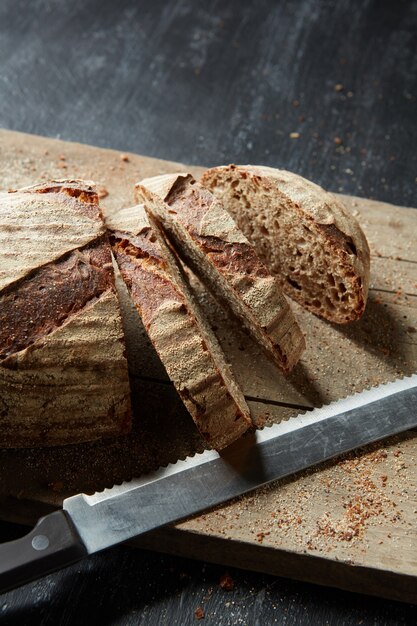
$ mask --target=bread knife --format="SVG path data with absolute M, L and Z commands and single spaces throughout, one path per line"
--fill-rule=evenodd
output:
M 88 556 L 162 526 L 176 522 L 251 491 L 261 486 L 365 445 L 417 427 L 417 374 L 388 384 L 373 388 L 258 431 L 241 439 L 220 454 L 214 451 L 207 451 L 169 465 L 145 476 L 92 495 L 79 494 L 63 500 L 63 508 L 40 519 L 32 531 L 24 537 L 0 545 L 0 592 L 20 585 L 54 571 Z

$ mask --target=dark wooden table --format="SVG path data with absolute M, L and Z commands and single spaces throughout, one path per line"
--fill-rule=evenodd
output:
M 0 7 L 0 123 L 2 127 L 204 165 L 227 162 L 260 163 L 287 168 L 308 177 L 332 190 L 416 206 L 417 141 L 417 1 L 370 0 L 361 2 L 322 0 L 232 2 L 183 0 L 179 1 L 75 0 L 71 2 L 44 0 L 2 0 Z M 235 590 L 227 591 L 218 585 L 225 568 L 119 547 L 0 597 L 0 622 L 7 624 L 196 624 L 195 609 L 203 608 L 205 624 L 221 625 L 248 624 L 415 624 L 416 613 L 413 607 L 253 573 L 230 570 Z M 1 541 L 23 534 L 23 528 L 0 523 Z

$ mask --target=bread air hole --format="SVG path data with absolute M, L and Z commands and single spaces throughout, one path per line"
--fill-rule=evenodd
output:
M 294 280 L 288 277 L 286 279 L 289 284 L 294 288 L 301 291 L 302 287 Z
M 346 244 L 346 246 L 349 252 L 354 255 L 357 255 L 357 249 L 353 242 L 351 241 L 347 241 Z
M 326 304 L 329 309 L 331 310 L 335 310 L 335 308 L 336 308 L 334 304 L 328 296 L 326 296 L 325 299 Z

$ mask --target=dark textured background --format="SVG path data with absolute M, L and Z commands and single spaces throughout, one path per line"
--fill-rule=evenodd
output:
M 261 163 L 292 169 L 332 189 L 409 205 L 415 203 L 417 164 L 416 138 L 417 27 L 417 3 L 409 0 L 302 0 L 290 2 L 266 0 L 248 1 L 150 0 L 73 0 L 67 3 L 55 0 L 1 0 L 0 5 L 0 126 L 203 165 L 227 162 Z M 301 133 L 298 139 L 290 139 L 291 132 Z
M 333 190 L 415 206 L 417 166 L 417 27 L 417 2 L 409 0 L 347 0 L 249 1 L 77 0 L 0 0 L 0 126 L 13 129 L 208 166 L 225 162 L 262 163 L 294 170 Z M 235 591 L 226 592 L 217 585 L 224 568 L 119 547 L 0 598 L 0 622 L 7 624 L 194 624 L 194 610 L 201 605 L 207 614 L 203 623 L 216 625 L 313 624 L 414 624 L 416 615 L 412 607 L 232 569 Z M 4 540 L 23 529 L 0 525 L 0 537 Z

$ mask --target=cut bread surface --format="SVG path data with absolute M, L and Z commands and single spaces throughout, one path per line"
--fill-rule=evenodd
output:
M 142 205 L 119 211 L 108 220 L 115 257 L 122 276 L 129 290 L 150 338 L 164 365 L 171 380 L 201 433 L 213 448 L 221 449 L 232 443 L 253 425 L 243 394 L 235 381 L 216 338 L 192 296 L 185 273 L 154 217 L 148 217 Z
M 360 318 L 365 309 L 368 290 L 370 258 L 367 241 L 357 221 L 345 208 L 338 198 L 311 182 L 293 173 L 266 167 L 229 165 L 208 170 L 202 175 L 201 184 L 212 192 L 223 204 L 255 247 L 259 255 L 279 280 L 285 293 L 314 313 L 335 323 L 346 323 Z
M 304 337 L 279 286 L 278 282 L 259 259 L 253 247 L 237 227 L 234 221 L 212 194 L 200 186 L 189 174 L 173 174 L 142 180 L 136 187 L 137 199 L 143 202 L 159 219 L 178 253 L 200 279 L 213 293 L 244 325 L 270 358 L 274 360 L 285 373 L 289 372 L 296 363 L 305 347 Z

